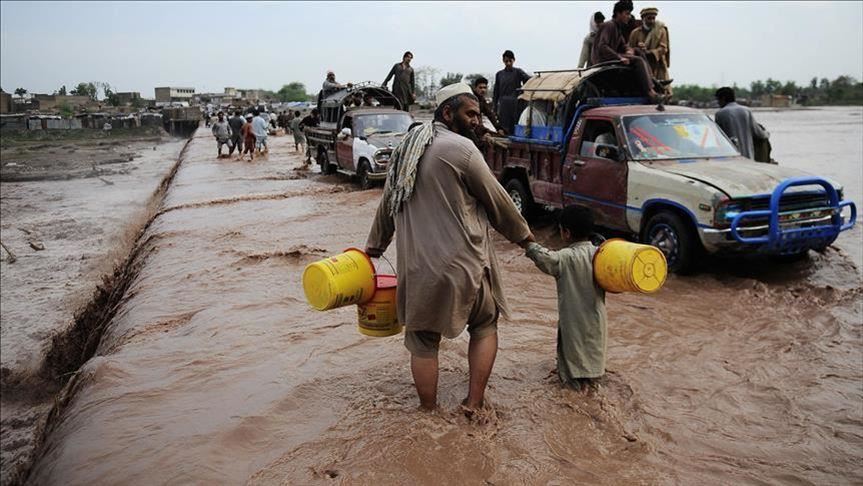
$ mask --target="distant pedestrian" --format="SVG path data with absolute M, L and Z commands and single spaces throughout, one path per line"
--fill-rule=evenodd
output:
M 589 32 L 585 37 L 583 41 L 582 48 L 577 68 L 586 68 L 590 66 L 591 62 L 591 57 L 593 45 L 596 36 L 600 25 L 605 21 L 605 15 L 598 11 L 591 16 L 589 26 Z
M 300 127 L 301 120 L 299 111 L 295 111 L 294 116 L 290 123 L 290 128 L 293 134 L 296 152 L 302 152 L 301 147 L 304 149 L 306 144 L 306 140 L 305 135 Z
M 231 145 L 229 145 L 229 155 L 232 155 L 236 148 L 238 155 L 242 156 L 243 148 L 243 136 L 241 132 L 243 126 L 246 123 L 242 115 L 241 111 L 237 110 L 234 114 L 235 115 L 228 120 L 228 123 L 231 129 Z
M 242 126 L 241 131 L 244 141 L 244 152 L 239 156 L 238 160 L 241 160 L 248 153 L 250 156 L 250 161 L 254 160 L 256 142 L 256 138 L 253 131 L 252 124 L 253 118 L 252 114 L 248 114 L 246 118 L 246 123 Z
M 394 64 L 382 85 L 385 89 L 391 78 L 393 81 L 392 93 L 400 101 L 402 110 L 409 111 L 410 105 L 413 104 L 416 98 L 415 87 L 415 74 L 413 69 L 410 65 L 414 55 L 409 51 L 403 54 L 402 62 Z
M 669 72 L 670 62 L 670 46 L 668 29 L 665 24 L 657 20 L 658 8 L 643 8 L 640 13 L 643 22 L 640 27 L 632 31 L 629 37 L 629 46 L 638 54 L 645 59 L 650 67 L 653 79 L 664 81 L 670 80 Z M 665 87 L 667 93 L 669 88 Z
M 516 123 L 518 89 L 532 76 L 520 68 L 514 67 L 515 56 L 512 50 L 505 50 L 502 56 L 504 68 L 496 73 L 493 97 L 493 104 L 498 117 L 502 126 L 507 133 L 512 134 Z
M 755 144 L 769 141 L 769 133 L 759 124 L 755 120 L 750 109 L 737 103 L 734 90 L 729 87 L 722 87 L 716 91 L 715 96 L 720 107 L 715 116 L 715 121 L 727 136 L 733 142 L 744 157 L 755 160 Z M 764 162 L 770 162 L 768 154 L 766 160 L 758 160 Z
M 312 110 L 310 114 L 302 119 L 298 127 L 301 132 L 304 131 L 305 127 L 315 127 L 319 126 L 320 120 L 320 113 L 317 108 Z M 305 163 L 310 165 L 312 156 L 309 146 L 306 143 L 306 154 Z
M 224 117 L 224 113 L 219 112 L 217 121 L 212 125 L 212 132 L 217 142 L 218 157 L 222 158 L 222 146 L 227 144 L 231 148 L 231 129 Z
M 269 125 L 268 121 L 264 119 L 261 112 L 257 108 L 254 112 L 254 117 L 252 121 L 252 131 L 256 137 L 255 146 L 256 150 L 259 154 L 268 152 L 267 140 L 268 136 L 268 129 Z

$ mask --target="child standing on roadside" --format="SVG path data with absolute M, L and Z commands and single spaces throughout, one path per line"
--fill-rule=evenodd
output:
M 607 341 L 607 325 L 605 303 L 605 291 L 594 282 L 593 259 L 596 249 L 589 239 L 593 231 L 593 218 L 589 209 L 581 206 L 568 206 L 562 210 L 559 221 L 559 229 L 562 239 L 570 245 L 560 251 L 551 251 L 536 243 L 529 243 L 526 254 L 542 272 L 556 277 L 557 285 L 559 317 L 557 339 L 557 364 L 558 376 L 563 383 L 576 389 L 580 389 L 605 373 Z

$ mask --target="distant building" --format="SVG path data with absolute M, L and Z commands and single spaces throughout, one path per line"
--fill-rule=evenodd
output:
M 12 112 L 12 95 L 0 89 L 0 114 L 6 114 Z
M 118 92 L 115 93 L 118 98 L 120 105 L 125 105 L 132 104 L 136 100 L 140 100 L 141 96 L 139 92 Z
M 195 94 L 195 89 L 186 87 L 155 87 L 155 97 L 157 104 L 161 103 L 163 104 L 175 102 L 191 102 Z
M 228 98 L 238 98 L 238 91 L 236 88 L 232 87 L 225 87 L 224 90 L 224 96 Z
M 67 95 L 58 95 L 34 94 L 35 108 L 41 111 L 55 111 L 60 109 L 61 107 L 66 106 L 74 110 L 96 103 L 87 96 Z
M 792 106 L 792 97 L 788 95 L 768 94 L 764 94 L 761 98 L 761 106 L 763 107 L 786 108 Z

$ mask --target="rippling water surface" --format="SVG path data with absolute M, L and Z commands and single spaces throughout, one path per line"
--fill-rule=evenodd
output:
M 360 191 L 340 177 L 305 173 L 286 136 L 274 139 L 271 157 L 253 163 L 214 159 L 213 139 L 202 129 L 189 150 L 156 222 L 146 236 L 143 265 L 94 356 L 73 380 L 73 396 L 52 428 L 31 476 L 32 484 L 302 484 L 337 481 L 347 484 L 424 483 L 428 484 L 719 483 L 858 483 L 863 481 L 863 370 L 860 225 L 825 253 L 788 265 L 763 260 L 713 261 L 696 277 L 673 277 L 656 296 L 609 295 L 609 373 L 598 390 L 582 393 L 560 389 L 553 374 L 557 299 L 553 280 L 538 272 L 518 249 L 496 236 L 513 317 L 500 325 L 500 350 L 487 395 L 491 403 L 480 424 L 468 423 L 457 408 L 467 389 L 467 338 L 442 343 L 439 413 L 419 413 L 402 338 L 368 338 L 357 333 L 354 307 L 316 313 L 305 304 L 299 278 L 305 264 L 364 242 L 381 191 Z M 847 195 L 861 205 L 863 124 L 859 107 L 756 114 L 773 134 L 774 156 L 780 163 L 829 176 L 845 184 Z M 561 245 L 547 227 L 538 226 L 537 236 L 551 247 Z

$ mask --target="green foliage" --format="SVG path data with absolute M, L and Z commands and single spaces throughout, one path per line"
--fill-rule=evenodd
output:
M 275 95 L 281 102 L 305 101 L 309 99 L 309 95 L 306 92 L 306 88 L 303 83 L 297 82 L 292 82 L 283 86 Z
M 445 76 L 441 78 L 440 83 L 440 88 L 453 84 L 458 83 L 462 81 L 462 73 L 453 73 L 447 72 Z
M 85 83 L 81 82 L 75 88 L 70 91 L 70 95 L 81 96 L 88 96 L 92 100 L 97 100 L 97 87 L 93 82 Z
M 65 96 L 67 95 L 67 91 L 65 85 L 63 85 L 58 92 L 58 95 Z
M 18 87 L 20 88 L 15 89 L 14 93 L 19 96 L 23 96 L 23 95 L 27 94 L 28 91 L 26 89 L 22 88 Z
M 64 101 L 57 106 L 57 108 L 61 116 L 66 117 L 71 117 L 74 113 L 72 106 L 68 103 Z
M 776 94 L 793 96 L 800 105 L 863 105 L 863 83 L 850 76 L 840 76 L 832 81 L 822 78 L 813 77 L 807 86 L 799 86 L 793 81 L 782 82 L 771 78 L 763 81 L 759 80 L 751 83 L 749 89 L 733 86 L 738 99 L 759 99 L 766 94 Z M 696 85 L 681 85 L 673 87 L 674 99 L 683 100 L 706 103 L 714 101 L 714 94 L 717 87 L 704 87 Z

